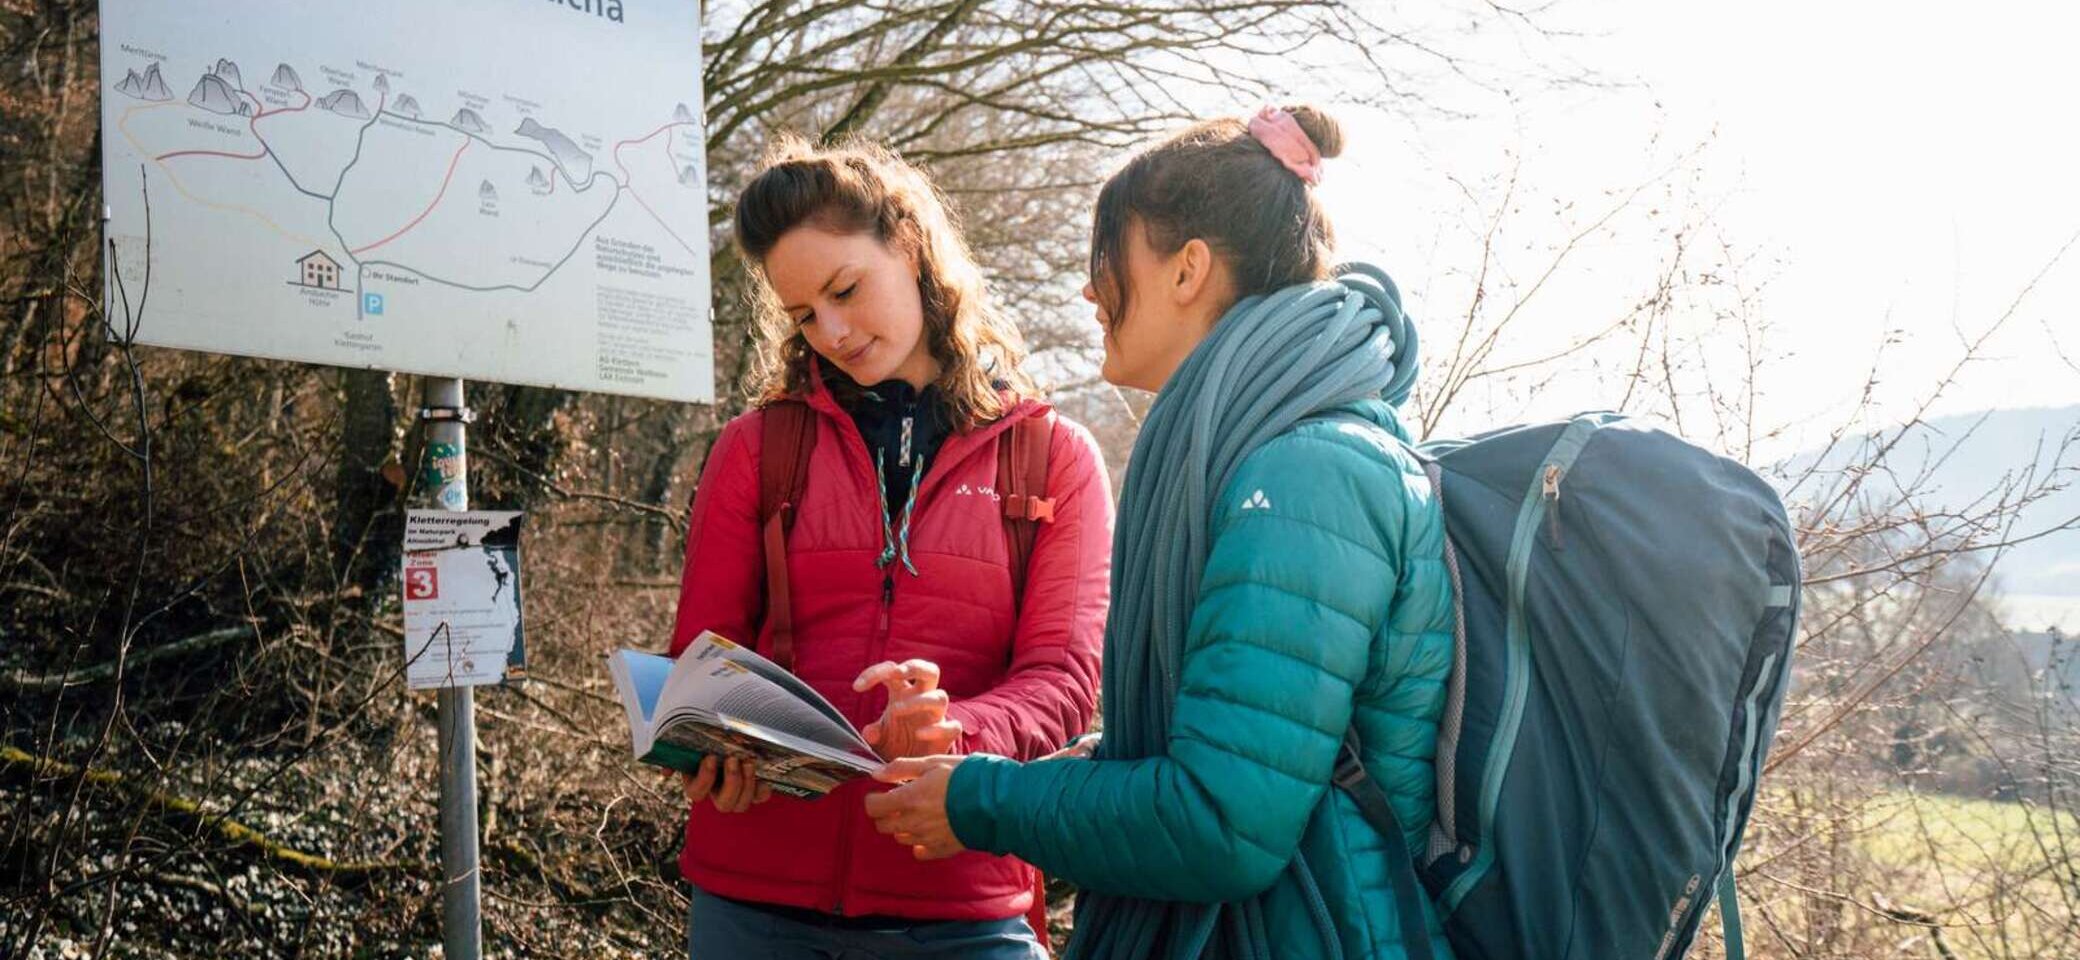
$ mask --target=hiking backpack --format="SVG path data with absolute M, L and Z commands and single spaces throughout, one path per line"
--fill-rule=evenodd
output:
M 1423 929 L 1418 890 L 1428 889 L 1458 960 L 1674 960 L 1688 949 L 1715 893 L 1720 901 L 1730 959 L 1742 952 L 1732 869 L 1789 681 L 1798 609 L 1799 560 L 1785 508 L 1770 484 L 1741 465 L 1619 414 L 1598 413 L 1419 446 L 1417 451 L 1442 502 L 1457 616 L 1454 665 L 1437 746 L 1437 814 L 1425 853 L 1392 864 L 1403 930 Z M 1385 838 L 1403 837 L 1381 789 L 1364 773 L 1355 742 L 1347 742 L 1335 778 Z M 1405 937 L 1412 960 L 1428 960 L 1428 937 Z

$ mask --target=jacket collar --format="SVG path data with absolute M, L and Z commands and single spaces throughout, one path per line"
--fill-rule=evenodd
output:
M 952 433 L 943 441 L 933 462 L 926 465 L 926 473 L 916 495 L 921 503 L 953 468 L 981 450 L 994 450 L 994 439 L 1015 423 L 1028 417 L 1044 415 L 1053 408 L 1045 402 L 1031 397 L 1015 397 L 1008 389 L 999 393 L 1012 405 L 1003 417 L 972 430 Z M 840 404 L 824 382 L 820 357 L 811 351 L 809 357 L 808 391 L 801 399 L 813 410 L 829 421 L 842 439 L 855 465 L 871 483 L 874 475 L 872 457 L 853 418 Z

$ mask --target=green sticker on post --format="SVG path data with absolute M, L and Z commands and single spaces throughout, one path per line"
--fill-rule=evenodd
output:
M 432 442 L 427 445 L 422 462 L 420 483 L 426 492 L 437 497 L 444 488 L 463 482 L 465 478 L 465 464 L 461 445 L 444 442 Z

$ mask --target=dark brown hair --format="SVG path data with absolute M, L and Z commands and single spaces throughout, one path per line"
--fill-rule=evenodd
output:
M 926 345 L 942 368 L 936 385 L 953 426 L 961 431 L 1002 416 L 1007 408 L 997 389 L 999 382 L 1024 395 L 1038 392 L 1019 368 L 1026 354 L 1018 330 L 987 299 L 983 276 L 940 192 L 925 174 L 885 147 L 863 142 L 818 147 L 795 135 L 783 135 L 768 152 L 762 170 L 740 194 L 735 209 L 735 239 L 754 274 L 761 276 L 755 308 L 762 334 L 752 378 L 753 391 L 764 403 L 808 391 L 812 351 L 798 325 L 784 312 L 763 276 L 763 261 L 784 234 L 805 224 L 842 234 L 870 233 L 883 243 L 913 256 L 918 266 Z M 849 387 L 833 366 L 825 365 L 835 387 Z
M 1099 194 L 1092 225 L 1090 276 L 1116 323 L 1126 315 L 1125 249 L 1131 224 L 1142 223 L 1152 247 L 1162 256 L 1173 253 L 1194 237 L 1205 241 L 1230 269 L 1238 299 L 1330 276 L 1335 236 L 1329 218 L 1311 188 L 1250 134 L 1246 119 L 1229 117 L 1199 122 L 1135 156 L 1106 182 Z M 1326 112 L 1310 105 L 1284 106 L 1326 159 L 1338 156 L 1344 144 L 1340 126 Z

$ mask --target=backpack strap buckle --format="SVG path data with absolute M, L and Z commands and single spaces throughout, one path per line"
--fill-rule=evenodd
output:
M 1004 497 L 1005 515 L 1008 519 L 1051 523 L 1054 519 L 1055 499 L 1030 495 L 1012 494 Z
M 1367 780 L 1369 776 L 1364 766 L 1359 751 L 1357 738 L 1354 731 L 1346 735 L 1340 745 L 1332 772 L 1332 782 L 1338 787 L 1350 792 Z

